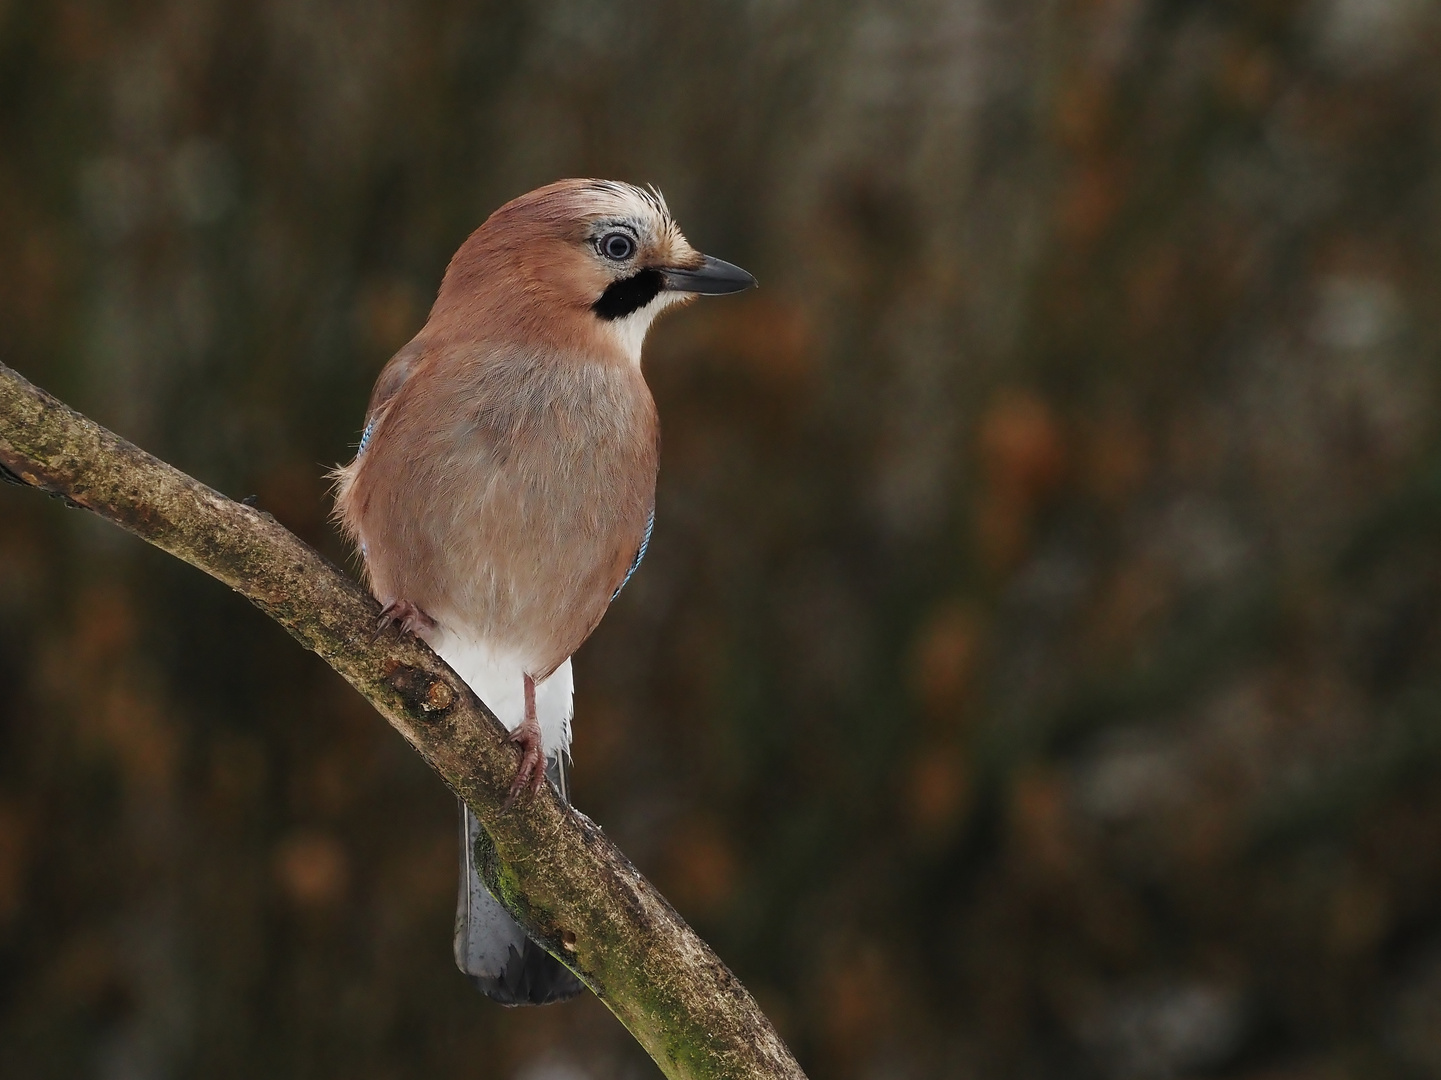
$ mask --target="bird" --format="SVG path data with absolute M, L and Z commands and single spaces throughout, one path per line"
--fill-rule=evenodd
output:
M 354 459 L 335 470 L 335 517 L 359 555 L 370 589 L 381 606 L 379 631 L 394 626 L 427 642 L 494 713 L 522 753 L 505 805 L 535 793 L 548 777 L 565 799 L 574 689 L 571 659 L 642 562 L 652 535 L 659 454 L 659 416 L 641 368 L 642 342 L 657 315 L 698 296 L 737 293 L 756 283 L 745 269 L 696 251 L 681 233 L 659 191 L 607 179 L 566 179 L 535 189 L 499 207 L 464 241 L 447 266 L 428 317 L 419 332 L 388 361 L 375 383 Z M 453 942 L 456 964 L 481 992 L 505 1005 L 545 1004 L 579 994 L 581 981 L 527 936 L 486 888 L 476 868 L 475 842 L 483 826 L 461 803 L 461 883 Z

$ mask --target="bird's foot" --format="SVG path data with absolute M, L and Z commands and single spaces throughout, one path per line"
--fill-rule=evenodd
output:
M 393 625 L 398 625 L 402 633 L 418 636 L 433 630 L 436 625 L 435 620 L 412 601 L 400 599 L 384 606 L 377 623 L 377 636 Z
M 504 809 L 509 809 L 521 794 L 526 793 L 533 796 L 539 792 L 546 779 L 545 760 L 539 723 L 534 717 L 529 717 L 509 735 L 509 740 L 521 748 L 522 756 L 515 776 L 504 804 Z

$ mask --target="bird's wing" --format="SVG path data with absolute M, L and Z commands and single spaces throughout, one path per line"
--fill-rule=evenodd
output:
M 395 354 L 382 370 L 373 389 L 366 415 L 366 424 L 357 451 L 357 458 L 364 453 L 387 406 L 414 372 L 424 354 L 424 348 L 413 340 Z
M 425 351 L 418 339 L 414 339 L 396 353 L 387 363 L 378 377 L 373 389 L 368 409 L 368 414 L 374 414 L 384 406 L 397 393 L 417 367 Z
M 639 568 L 647 552 L 652 535 L 655 518 L 655 512 L 653 506 L 648 516 L 644 532 L 639 546 L 625 576 L 615 590 L 611 598 L 612 602 L 618 597 L 620 593 Z

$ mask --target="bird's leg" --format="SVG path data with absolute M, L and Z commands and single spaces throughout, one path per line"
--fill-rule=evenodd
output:
M 535 686 L 534 679 L 528 674 L 524 674 L 524 689 L 525 715 L 521 724 L 510 734 L 509 739 L 521 747 L 522 757 L 504 806 L 509 808 L 521 793 L 528 790 L 531 795 L 537 794 L 545 780 L 544 754 L 540 726 L 537 718 Z
M 379 617 L 377 625 L 377 635 L 393 624 L 399 625 L 401 632 L 419 636 L 423 630 L 427 633 L 435 628 L 435 620 L 413 602 L 405 599 L 397 599 L 384 607 Z

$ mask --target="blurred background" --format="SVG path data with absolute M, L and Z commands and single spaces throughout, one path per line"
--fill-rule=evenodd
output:
M 352 454 L 375 373 L 420 325 L 450 253 L 497 204 L 558 176 L 595 175 L 658 184 L 694 244 L 755 271 L 762 289 L 672 315 L 654 332 L 645 361 L 666 431 L 652 554 L 578 659 L 574 796 L 718 949 L 817 1078 L 1393 1078 L 1441 1076 L 1441 303 L 1441 7 L 1426 0 L 522 0 L 3 0 L 0 4 L 0 359 L 100 421 L 234 497 L 248 496 L 340 563 L 324 471 Z M 453 797 L 341 679 L 227 590 L 115 529 L 24 489 L 0 488 L 0 1075 L 17 1078 L 480 1077 L 599 1080 L 659 1075 L 596 1000 L 507 1012 L 475 995 L 449 959 L 457 857 Z

